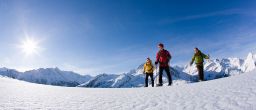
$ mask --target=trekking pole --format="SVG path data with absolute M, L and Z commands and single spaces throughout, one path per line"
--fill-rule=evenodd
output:
M 157 84 L 158 84 L 157 76 L 158 77 L 159 76 L 158 69 L 158 65 L 156 65 L 156 75 L 154 79 L 156 85 Z
M 209 54 L 207 55 L 209 58 L 207 60 L 208 64 L 210 62 L 210 55 Z

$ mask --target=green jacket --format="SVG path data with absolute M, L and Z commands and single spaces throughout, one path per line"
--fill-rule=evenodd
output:
M 195 53 L 192 59 L 191 63 L 192 65 L 194 61 L 196 65 L 202 65 L 204 61 L 204 59 L 209 59 L 209 56 L 206 55 L 200 51 L 197 53 Z

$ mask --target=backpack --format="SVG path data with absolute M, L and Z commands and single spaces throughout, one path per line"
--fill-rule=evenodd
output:
M 158 52 L 159 58 L 159 62 L 161 63 L 165 63 L 163 64 L 169 63 L 169 62 L 171 58 L 171 57 L 168 51 L 167 50 L 163 50 Z

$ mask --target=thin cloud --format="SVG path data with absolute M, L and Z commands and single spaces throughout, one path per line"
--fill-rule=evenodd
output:
M 245 58 L 249 51 L 250 52 L 256 52 L 256 34 L 255 25 L 245 25 L 241 26 L 237 27 L 239 28 L 234 28 L 232 32 L 225 32 L 220 34 L 216 33 L 217 36 L 218 34 L 218 38 L 213 40 L 213 39 L 204 38 L 202 39 L 190 39 L 189 42 L 183 42 L 183 41 L 180 36 L 175 36 L 177 37 L 171 39 L 177 44 L 173 46 L 175 47 L 170 47 L 170 49 L 173 54 L 173 59 L 172 63 L 181 65 L 186 63 L 189 62 L 193 54 L 193 49 L 196 45 L 197 46 L 204 52 L 207 54 L 210 54 L 213 59 L 218 58 L 234 57 Z M 188 36 L 192 36 L 194 35 L 190 35 Z
M 210 13 L 201 14 L 188 16 L 177 18 L 173 18 L 175 19 L 170 18 L 160 21 L 159 25 L 160 24 L 168 24 L 184 21 L 198 19 L 210 17 L 217 16 L 224 16 L 238 14 L 248 14 L 246 15 L 251 14 L 240 9 L 227 9 L 229 10 L 218 11 Z

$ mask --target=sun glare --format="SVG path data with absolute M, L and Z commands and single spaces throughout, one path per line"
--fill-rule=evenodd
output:
M 38 42 L 30 38 L 28 38 L 24 41 L 23 42 L 21 46 L 23 52 L 27 55 L 37 54 L 39 48 L 38 43 Z

